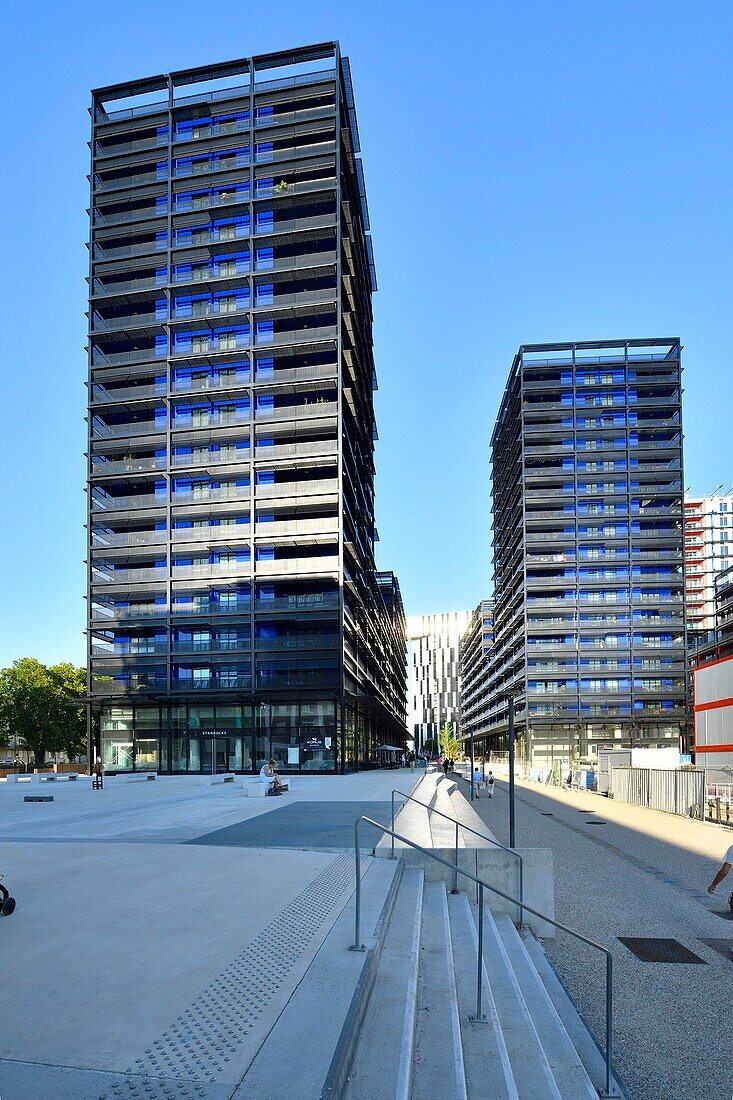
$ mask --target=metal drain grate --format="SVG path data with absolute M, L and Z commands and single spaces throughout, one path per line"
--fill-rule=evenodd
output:
M 639 959 L 646 962 L 687 964 L 705 964 L 705 960 L 691 951 L 678 941 L 670 938 L 618 937 L 620 942 L 625 946 Z
M 554 816 L 554 813 L 550 812 L 541 812 L 541 815 L 544 816 Z
M 590 819 L 586 821 L 586 824 L 591 825 L 606 825 L 608 822 L 596 819 Z
M 711 948 L 713 950 L 733 962 L 733 939 L 723 939 L 717 938 L 705 939 L 701 938 L 700 942 Z

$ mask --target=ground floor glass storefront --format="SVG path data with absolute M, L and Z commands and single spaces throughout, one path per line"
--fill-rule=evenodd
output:
M 311 771 L 324 772 L 340 770 L 342 757 L 337 704 L 332 700 L 309 700 L 285 703 L 234 704 L 222 703 L 161 706 L 106 704 L 100 708 L 100 749 L 104 766 L 108 772 L 154 770 L 166 773 L 258 772 L 263 763 L 274 757 L 283 772 Z
M 383 716 L 365 710 L 355 703 L 346 706 L 336 699 L 306 699 L 286 702 L 232 703 L 179 703 L 168 705 L 106 703 L 99 706 L 99 746 L 105 769 L 108 773 L 152 770 L 167 774 L 230 772 L 256 774 L 265 762 L 274 757 L 281 772 L 322 773 L 349 771 L 377 765 L 377 748 L 384 744 L 404 744 L 405 731 Z

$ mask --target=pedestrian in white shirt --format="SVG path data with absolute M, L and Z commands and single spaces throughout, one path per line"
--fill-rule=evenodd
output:
M 713 894 L 718 884 L 724 880 L 730 871 L 733 864 L 733 844 L 727 850 L 723 858 L 722 864 L 708 888 L 708 893 Z M 731 893 L 728 902 L 730 910 L 733 914 L 733 893 Z
M 478 800 L 481 783 L 481 771 L 477 764 L 475 764 L 473 772 L 473 783 L 474 797 Z

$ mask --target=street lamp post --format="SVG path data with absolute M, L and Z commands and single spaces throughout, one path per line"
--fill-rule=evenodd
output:
M 473 732 L 471 732 L 470 739 L 470 799 L 474 800 L 475 796 L 474 785 L 474 741 Z
M 510 694 L 508 701 L 508 741 L 509 763 L 509 848 L 515 848 L 515 785 L 514 781 L 515 763 L 514 710 L 514 696 Z

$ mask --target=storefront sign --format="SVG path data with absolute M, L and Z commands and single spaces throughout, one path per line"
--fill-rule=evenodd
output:
M 308 736 L 302 739 L 302 748 L 307 751 L 317 752 L 324 749 L 325 745 L 325 740 L 323 737 L 313 736 Z

